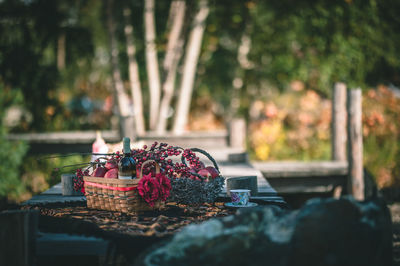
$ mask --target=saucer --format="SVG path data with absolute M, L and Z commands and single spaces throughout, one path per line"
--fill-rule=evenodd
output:
M 258 206 L 258 204 L 253 202 L 248 202 L 248 204 L 246 205 L 235 205 L 231 202 L 228 202 L 224 204 L 226 207 L 231 208 L 245 208 Z

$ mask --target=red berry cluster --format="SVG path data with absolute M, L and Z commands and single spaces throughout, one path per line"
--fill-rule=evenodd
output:
M 202 168 L 204 168 L 204 163 L 200 161 L 200 159 L 193 151 L 189 149 L 185 149 L 183 153 L 183 163 L 185 163 L 184 159 L 189 162 L 189 167 L 192 169 L 196 170 L 196 171 Z
M 200 168 L 201 164 L 199 160 L 191 150 L 178 147 L 171 146 L 166 143 L 162 143 L 154 142 L 149 149 L 145 144 L 142 149 L 134 150 L 132 152 L 132 156 L 137 163 L 137 169 L 141 169 L 142 164 L 147 160 L 155 160 L 159 164 L 162 171 L 169 177 L 194 177 L 191 173 L 191 168 Z M 183 162 L 175 162 L 170 158 L 173 156 L 179 156 L 182 155 L 189 163 L 190 161 L 190 166 L 188 166 Z M 143 174 L 147 174 L 151 171 L 154 171 L 154 168 L 143 169 Z
M 140 171 L 143 163 L 148 160 L 153 160 L 157 162 L 165 175 L 170 178 L 189 178 L 198 180 L 199 179 L 196 173 L 199 169 L 204 168 L 204 165 L 192 150 L 173 146 L 163 143 L 154 142 L 150 147 L 144 145 L 142 149 L 135 149 L 131 151 L 131 155 L 137 163 L 137 171 Z M 93 165 L 89 165 L 85 170 L 79 169 L 76 170 L 76 175 L 74 179 L 74 190 L 84 192 L 83 180 L 83 176 L 89 176 L 89 168 L 97 164 L 104 164 L 98 158 Z M 107 161 L 114 160 L 118 162 L 122 156 L 118 150 L 115 154 L 110 154 L 107 158 L 103 157 L 103 159 L 107 159 Z M 143 174 L 146 175 L 151 172 L 155 173 L 155 166 L 153 165 L 143 169 Z M 181 156 L 181 162 L 172 160 L 173 156 Z

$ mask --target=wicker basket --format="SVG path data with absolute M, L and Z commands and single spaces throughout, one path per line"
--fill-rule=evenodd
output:
M 140 180 L 143 176 L 142 170 L 147 163 L 155 163 L 156 167 L 156 173 L 160 173 L 160 167 L 154 160 L 149 160 L 143 163 L 140 173 L 139 178 L 129 180 L 104 178 L 96 177 L 84 176 L 85 193 L 87 201 L 87 207 L 89 208 L 103 210 L 116 211 L 131 214 L 136 214 L 141 212 L 159 210 L 165 203 L 160 201 L 155 202 L 154 206 L 150 206 L 139 194 L 137 188 Z
M 197 176 L 202 180 L 193 180 L 189 178 L 171 178 L 171 185 L 172 187 L 171 194 L 168 200 L 179 203 L 189 205 L 194 205 L 206 203 L 213 203 L 216 199 L 224 186 L 225 178 L 221 175 L 213 179 L 206 182 L 204 178 L 197 174 L 193 173 L 191 174 Z M 197 148 L 191 148 L 192 151 L 200 153 L 207 157 L 213 164 L 216 170 L 220 172 L 217 164 L 213 157 L 205 151 L 201 149 Z M 182 155 L 181 159 L 182 163 L 186 164 L 185 158 Z

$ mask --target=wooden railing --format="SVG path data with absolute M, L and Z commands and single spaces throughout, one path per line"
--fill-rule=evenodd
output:
M 143 136 L 136 136 L 133 140 L 140 147 L 144 144 L 148 145 L 156 142 L 162 142 L 186 148 L 195 147 L 214 151 L 216 156 L 223 161 L 246 161 L 245 146 L 246 128 L 243 120 L 238 119 L 233 121 L 227 130 L 194 132 L 189 132 L 179 135 L 175 135 L 171 133 L 166 133 L 161 135 L 154 132 L 148 132 Z M 73 153 L 91 153 L 92 145 L 96 138 L 96 131 L 77 131 L 59 132 L 37 133 L 9 134 L 7 137 L 9 141 L 20 140 L 26 141 L 30 145 L 29 154 L 52 154 L 56 153 L 60 154 Z M 121 142 L 122 134 L 119 130 L 107 130 L 100 133 L 107 143 L 113 144 Z
M 66 132 L 33 133 L 13 134 L 8 135 L 8 140 L 23 140 L 30 144 L 29 153 L 32 154 L 43 154 L 62 153 L 60 154 L 69 153 L 76 153 L 91 152 L 93 142 L 96 138 L 96 131 L 70 131 Z M 114 130 L 108 131 L 101 131 L 102 135 L 106 142 L 115 142 L 120 141 L 120 136 L 118 131 Z
M 339 196 L 342 194 L 352 194 L 357 200 L 363 200 L 365 196 L 362 150 L 363 150 L 361 116 L 362 112 L 361 107 L 361 89 L 347 90 L 346 85 L 342 83 L 337 83 L 334 87 L 332 103 L 332 135 L 331 139 L 332 147 L 332 161 L 312 162 L 253 162 L 253 166 L 261 171 L 270 184 L 275 188 L 277 192 L 283 195 L 287 194 L 306 193 L 330 193 L 335 196 Z

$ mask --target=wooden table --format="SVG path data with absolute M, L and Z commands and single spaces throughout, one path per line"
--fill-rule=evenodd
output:
M 257 176 L 258 190 L 258 196 L 253 198 L 258 200 L 262 200 L 266 202 L 274 203 L 279 204 L 285 204 L 283 198 L 277 195 L 277 193 L 274 188 L 272 188 L 261 172 L 253 167 L 250 163 L 245 162 L 235 163 L 230 162 L 226 162 L 221 161 L 219 165 L 220 169 L 222 175 L 227 179 L 231 177 L 246 176 Z M 86 198 L 83 196 L 62 196 L 62 188 L 61 183 L 59 183 L 42 193 L 38 195 L 34 196 L 29 200 L 23 203 L 23 205 L 28 205 L 49 204 L 56 203 L 79 202 L 85 202 Z M 226 188 L 226 183 L 223 189 L 219 196 L 227 201 Z
M 236 210 L 224 208 L 224 203 L 231 200 L 226 194 L 226 185 L 214 204 L 195 207 L 181 206 L 168 202 L 167 208 L 159 213 L 155 213 L 144 216 L 131 216 L 115 212 L 92 210 L 86 208 L 86 198 L 82 196 L 63 196 L 61 182 L 42 193 L 23 203 L 22 209 L 30 210 L 34 209 L 39 210 L 40 215 L 39 222 L 39 233 L 36 243 L 37 255 L 43 258 L 53 257 L 56 263 L 59 256 L 64 256 L 62 260 L 66 260 L 69 255 L 91 256 L 100 257 L 104 260 L 110 259 L 104 254 L 109 254 L 110 250 L 117 248 L 121 254 L 131 260 L 145 248 L 155 243 L 171 236 L 182 227 L 190 223 L 197 223 L 215 217 L 219 217 L 234 214 Z M 262 205 L 275 205 L 286 209 L 286 203 L 269 184 L 260 171 L 256 169 L 246 160 L 233 161 L 226 157 L 226 153 L 219 153 L 214 152 L 213 156 L 218 160 L 218 164 L 222 175 L 227 178 L 241 176 L 256 176 L 258 185 L 258 196 L 250 199 Z M 119 243 L 128 243 L 137 251 L 124 250 Z M 242 158 L 239 152 L 235 158 Z

